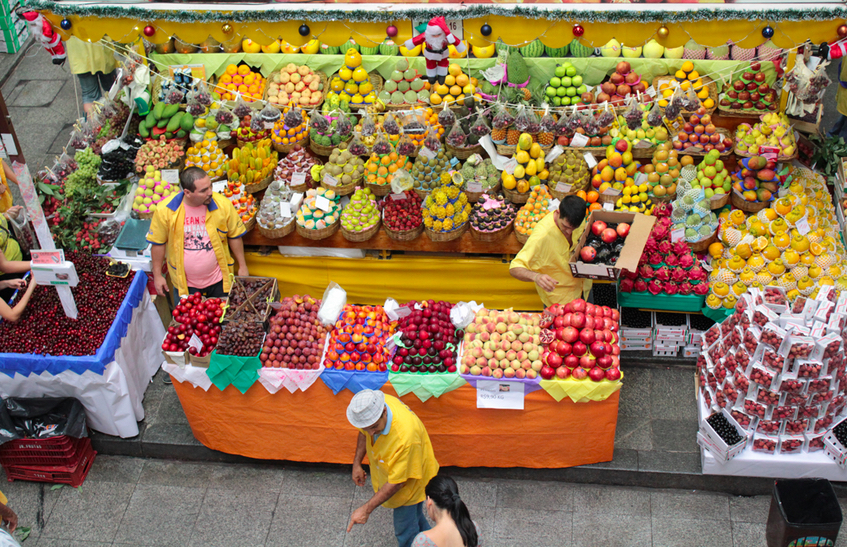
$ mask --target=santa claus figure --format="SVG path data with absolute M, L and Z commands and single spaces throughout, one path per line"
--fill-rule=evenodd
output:
M 448 73 L 449 57 L 448 45 L 453 45 L 460 54 L 466 50 L 465 44 L 451 33 L 444 17 L 439 16 L 430 20 L 424 32 L 407 41 L 404 45 L 407 49 L 411 49 L 424 43 L 423 51 L 426 62 L 427 77 L 431 85 L 437 83 L 443 84 Z
M 54 32 L 52 26 L 49 21 L 36 11 L 25 11 L 20 15 L 28 22 L 31 33 L 51 55 L 53 64 L 62 65 L 66 59 L 66 52 L 60 36 Z

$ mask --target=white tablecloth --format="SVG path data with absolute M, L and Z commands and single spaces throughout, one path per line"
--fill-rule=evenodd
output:
M 161 344 L 166 331 L 149 295 L 146 290 L 143 299 L 137 308 L 133 310 L 132 320 L 113 361 L 107 365 L 103 376 L 87 370 L 81 375 L 68 370 L 57 375 L 48 374 L 24 376 L 16 374 L 13 378 L 0 373 L 0 397 L 73 397 L 79 399 L 85 408 L 89 426 L 99 432 L 124 438 L 133 437 L 139 434 L 137 422 L 144 418 L 143 397 L 152 377 L 156 372 L 162 361 Z

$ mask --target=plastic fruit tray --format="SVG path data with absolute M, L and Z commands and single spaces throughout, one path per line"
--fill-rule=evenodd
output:
M 80 454 L 90 447 L 90 438 L 73 438 L 65 436 L 61 436 L 50 439 L 26 439 L 9 442 L 0 447 L 0 464 L 5 467 L 10 466 L 30 466 L 34 465 L 59 466 L 73 466 Z M 45 444 L 40 441 L 54 440 L 58 441 L 51 444 Z
M 91 448 L 90 439 L 86 438 L 81 451 L 77 453 L 70 465 L 55 466 L 21 465 L 8 466 L 3 465 L 9 481 L 20 480 L 66 484 L 75 488 L 82 485 L 97 453 Z

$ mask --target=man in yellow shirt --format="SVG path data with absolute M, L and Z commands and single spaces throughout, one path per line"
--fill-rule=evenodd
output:
M 365 474 L 361 462 L 367 453 L 375 493 L 371 499 L 353 512 L 347 531 L 350 532 L 355 524 L 365 524 L 373 511 L 380 505 L 394 510 L 394 528 L 399 547 L 410 547 L 417 533 L 431 529 L 424 512 L 425 488 L 429 481 L 438 474 L 439 468 L 428 434 L 422 422 L 408 407 L 395 397 L 384 395 L 381 391 L 363 390 L 354 396 L 347 409 L 348 420 L 359 432 L 352 474 L 353 481 L 358 486 L 365 485 Z
M 543 218 L 536 226 L 527 242 L 510 264 L 510 274 L 518 280 L 535 283 L 537 291 L 545 307 L 555 304 L 565 304 L 578 298 L 587 298 L 592 285 L 591 279 L 573 278 L 569 264 L 574 245 L 580 238 L 585 228 L 586 207 L 584 199 L 574 195 L 562 199 L 557 210 Z

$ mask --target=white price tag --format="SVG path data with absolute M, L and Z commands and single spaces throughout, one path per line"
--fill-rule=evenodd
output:
M 289 218 L 292 216 L 291 211 L 291 204 L 287 202 L 281 202 L 280 205 L 280 213 L 283 218 Z
M 524 410 L 524 405 L 525 385 L 520 382 L 504 382 L 484 380 L 477 380 L 477 408 L 498 409 L 507 409 Z
M 203 348 L 203 344 L 199 337 L 193 333 L 188 343 L 189 347 L 194 347 L 199 353 Z
M 419 152 L 419 156 L 423 156 L 425 158 L 429 160 L 433 159 L 436 157 L 436 153 L 426 147 L 422 147 Z
M 565 182 L 558 182 L 555 187 L 554 189 L 558 192 L 565 193 L 570 192 L 572 188 L 572 185 L 564 183 Z
M 297 186 L 305 184 L 306 178 L 306 173 L 302 172 L 296 172 L 292 174 L 291 180 L 291 184 Z
M 334 177 L 330 175 L 326 174 L 324 174 L 322 178 L 322 182 L 328 185 L 328 186 L 335 187 L 338 185 L 338 180 Z
M 176 169 L 166 169 L 161 171 L 161 179 L 166 182 L 167 182 L 173 185 L 179 185 L 179 171 Z
M 390 194 L 390 196 L 393 201 L 398 201 L 407 199 L 407 197 L 405 193 L 394 193 Z
M 614 204 L 610 203 L 604 203 L 603 205 L 603 209 L 607 211 L 614 211 Z
M 642 173 L 638 173 L 635 178 L 635 184 L 638 185 L 642 185 L 640 184 L 645 183 L 648 181 L 648 177 L 646 174 Z
M 587 151 L 584 155 L 588 168 L 591 169 L 598 164 L 596 160 L 592 154 L 588 152 Z
M 672 242 L 684 241 L 685 233 L 685 228 L 679 228 L 671 230 L 671 236 Z
M 648 87 L 646 91 L 646 94 L 651 97 L 655 97 L 657 93 L 655 88 L 652 85 Z
M 478 182 L 468 182 L 467 185 L 467 191 L 471 192 L 478 193 L 482 192 L 482 184 Z
M 545 163 L 550 163 L 563 153 L 564 149 L 560 145 L 556 145 L 551 149 L 545 157 Z
M 560 200 L 554 198 L 554 199 L 550 200 L 549 204 L 548 205 L 548 209 L 549 211 L 553 211 L 557 210 L 560 204 Z
M 410 315 L 413 311 L 407 306 L 403 306 L 396 309 L 395 312 L 399 319 L 401 319 L 405 317 Z
M 807 218 L 803 218 L 795 224 L 798 231 L 801 235 L 805 235 L 809 233 L 811 229 L 808 223 Z
M 228 184 L 226 180 L 220 180 L 222 181 L 217 181 L 212 183 L 212 186 L 213 192 L 221 193 L 227 188 L 227 184 Z
M 584 134 L 576 133 L 573 137 L 570 142 L 570 147 L 584 147 L 588 145 L 589 139 Z
M 330 201 L 324 196 L 317 196 L 315 200 L 315 204 L 317 208 L 325 212 L 329 212 L 331 207 Z
M 517 160 L 514 158 L 510 158 L 510 159 L 506 161 L 505 165 L 503 170 L 509 174 L 513 174 L 518 164 Z

